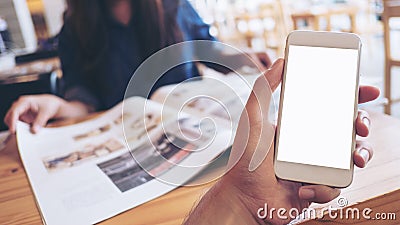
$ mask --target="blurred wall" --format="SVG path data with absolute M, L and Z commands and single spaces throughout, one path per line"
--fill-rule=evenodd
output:
M 8 25 L 8 29 L 11 34 L 13 42 L 13 47 L 20 48 L 26 48 L 24 47 L 32 48 L 36 46 L 36 38 L 31 17 L 25 0 L 0 0 L 0 16 L 4 18 Z
M 63 24 L 63 15 L 64 11 L 66 8 L 66 4 L 65 0 L 41 0 L 43 1 L 45 18 L 46 20 L 48 31 L 50 36 L 54 36 L 54 35 L 58 34 Z

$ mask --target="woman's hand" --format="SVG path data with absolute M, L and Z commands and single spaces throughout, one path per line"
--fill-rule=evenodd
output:
M 269 56 L 266 52 L 258 52 L 254 53 L 256 54 L 258 60 L 262 63 L 265 68 L 270 68 L 272 66 L 272 62 Z
M 274 144 L 270 146 L 268 140 L 273 140 L 275 133 L 275 127 L 268 122 L 268 106 L 272 95 L 265 90 L 270 86 L 274 91 L 282 80 L 284 60 L 278 60 L 256 83 L 240 120 L 229 162 L 233 167 L 203 198 L 187 220 L 185 224 L 195 224 L 193 218 L 197 216 L 197 222 L 202 218 L 206 218 L 204 223 L 199 224 L 285 224 L 289 222 L 290 218 L 288 214 L 286 219 L 279 218 L 275 215 L 269 215 L 264 219 L 257 217 L 258 210 L 268 203 L 268 207 L 277 209 L 284 208 L 288 211 L 294 208 L 300 212 L 312 202 L 322 203 L 331 201 L 340 194 L 340 190 L 321 185 L 308 185 L 304 186 L 300 183 L 278 179 L 275 175 L 273 163 L 274 155 Z M 373 155 L 372 148 L 365 142 L 357 142 L 357 146 L 354 152 L 354 164 L 359 167 L 364 167 Z M 356 123 L 357 134 L 361 136 L 367 136 L 369 132 L 370 120 L 366 112 L 360 111 Z M 360 88 L 359 103 L 370 101 L 378 97 L 380 91 L 373 87 L 365 86 Z M 249 171 L 254 152 L 265 150 L 269 150 L 264 161 L 253 171 Z
M 89 107 L 80 102 L 68 102 L 54 95 L 46 94 L 40 95 L 33 95 L 21 96 L 18 100 L 14 102 L 4 118 L 4 123 L 8 126 L 11 133 L 15 133 L 16 129 L 16 124 L 18 120 L 25 122 L 31 125 L 31 130 L 33 133 L 37 133 L 41 127 L 44 127 L 50 119 L 64 118 L 68 118 L 86 115 L 89 111 Z
M 268 69 L 272 66 L 272 62 L 269 56 L 266 52 L 261 52 L 245 51 L 245 52 L 247 55 L 252 61 L 252 67 L 257 67 L 260 71 L 264 71 Z

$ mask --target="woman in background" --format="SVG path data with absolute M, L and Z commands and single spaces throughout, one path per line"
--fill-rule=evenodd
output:
M 66 12 L 64 25 L 59 36 L 59 53 L 61 61 L 65 86 L 65 92 L 62 98 L 52 95 L 39 95 L 23 96 L 12 105 L 5 118 L 5 123 L 9 126 L 10 132 L 15 132 L 15 126 L 17 119 L 31 124 L 32 132 L 36 132 L 45 125 L 49 119 L 67 118 L 84 116 L 93 111 L 108 109 L 123 100 L 125 90 L 132 75 L 142 62 L 154 53 L 170 45 L 184 41 L 197 40 L 216 40 L 209 33 L 209 26 L 203 22 L 191 5 L 185 0 L 68 0 L 68 8 Z M 152 91 L 163 85 L 174 84 L 199 75 L 194 63 L 188 63 L 176 67 L 169 71 L 155 84 Z M 270 66 L 270 60 L 266 55 L 262 55 L 262 61 Z

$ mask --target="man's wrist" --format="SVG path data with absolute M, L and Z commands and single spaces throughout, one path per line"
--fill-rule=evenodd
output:
M 206 224 L 210 225 L 217 224 L 245 224 L 247 225 L 258 224 L 257 219 L 252 215 L 256 215 L 252 212 L 248 212 L 250 211 L 243 201 L 241 201 L 240 195 L 241 195 L 240 191 L 234 187 L 231 183 L 227 181 L 222 177 L 202 198 L 198 205 L 192 211 L 189 216 L 184 223 L 185 225 L 200 224 Z

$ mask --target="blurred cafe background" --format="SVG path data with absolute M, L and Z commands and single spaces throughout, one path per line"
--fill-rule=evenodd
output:
M 353 32 L 359 35 L 363 42 L 361 69 L 362 77 L 360 82 L 379 86 L 382 91 L 381 97 L 377 100 L 364 106 L 374 110 L 381 111 L 394 116 L 400 118 L 400 98 L 400 0 L 190 0 L 192 4 L 206 23 L 211 25 L 210 33 L 215 36 L 221 41 L 240 48 L 250 48 L 256 51 L 267 51 L 273 60 L 283 56 L 285 40 L 288 33 L 296 29 L 342 31 Z M 62 75 L 57 50 L 57 35 L 63 23 L 63 16 L 66 6 L 65 0 L 0 0 L 0 118 L 4 117 L 5 113 L 15 99 L 24 94 L 47 93 L 60 94 L 62 87 Z M 1 121 L 0 130 L 7 129 Z

